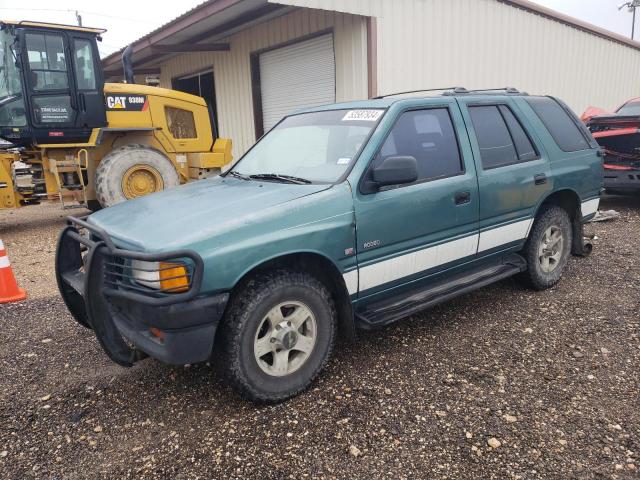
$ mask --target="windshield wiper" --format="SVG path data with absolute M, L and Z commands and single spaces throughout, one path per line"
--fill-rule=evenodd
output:
M 236 178 L 238 178 L 246 181 L 250 181 L 250 178 L 247 176 L 235 171 L 230 171 L 229 174 L 230 175 Z
M 256 174 L 250 175 L 250 178 L 254 179 L 273 180 L 296 184 L 310 184 L 313 182 L 309 180 L 304 178 L 302 178 L 288 175 L 272 173 L 266 173 L 262 174 Z

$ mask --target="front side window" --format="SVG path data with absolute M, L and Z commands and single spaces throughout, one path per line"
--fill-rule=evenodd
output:
M 510 109 L 505 105 L 483 105 L 469 107 L 469 111 L 472 121 L 480 151 L 480 155 L 483 167 L 485 170 L 527 161 L 539 158 L 537 153 L 525 131 Z
M 387 158 L 393 156 L 409 156 L 416 158 L 418 170 L 418 182 L 461 174 L 464 170 L 458 146 L 457 139 L 448 109 L 444 108 L 411 111 L 403 113 L 395 124 L 374 161 L 374 166 L 381 163 Z
M 37 91 L 48 90 L 68 89 L 67 66 L 65 55 L 63 37 L 57 34 L 41 33 L 29 33 L 25 34 L 28 60 L 33 89 Z
M 348 169 L 355 160 L 360 150 L 385 111 L 373 108 L 363 110 L 336 110 L 306 113 L 287 117 L 262 138 L 237 164 L 231 171 L 246 176 L 271 174 L 284 175 L 321 183 L 331 183 L 337 181 Z
M 587 140 L 578 127 L 576 123 L 554 98 L 546 97 L 531 97 L 526 99 L 527 103 L 530 105 L 547 129 L 561 150 L 568 152 L 583 150 L 591 148 Z
M 76 81 L 79 90 L 92 90 L 96 88 L 96 79 L 93 55 L 92 44 L 89 40 L 81 39 L 74 39 L 75 54 L 74 59 L 75 65 Z

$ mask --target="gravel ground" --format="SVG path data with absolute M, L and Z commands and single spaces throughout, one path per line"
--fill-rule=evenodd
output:
M 622 212 L 618 221 L 588 225 L 587 234 L 598 235 L 592 257 L 572 260 L 560 285 L 546 292 L 531 292 L 509 279 L 383 329 L 362 335 L 357 345 L 339 345 L 330 366 L 307 392 L 282 405 L 258 407 L 241 400 L 220 380 L 211 366 L 170 367 L 148 359 L 128 370 L 114 365 L 103 354 L 91 332 L 74 324 L 57 294 L 53 273 L 54 245 L 64 217 L 56 205 L 26 208 L 18 212 L 0 212 L 0 236 L 6 242 L 18 281 L 31 295 L 26 302 L 0 306 L 0 475 L 4 478 L 496 478 L 640 478 L 640 254 L 640 199 L 606 198 L 602 206 Z

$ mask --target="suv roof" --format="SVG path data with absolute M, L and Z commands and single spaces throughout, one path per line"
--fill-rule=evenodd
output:
M 490 89 L 485 89 L 469 90 L 463 87 L 448 87 L 444 88 L 417 90 L 393 93 L 376 97 L 372 99 L 330 104 L 307 108 L 300 110 L 294 113 L 304 113 L 328 110 L 376 108 L 388 108 L 392 105 L 398 102 L 429 98 L 437 99 L 443 97 L 464 97 L 468 98 L 477 96 L 482 98 L 493 97 L 497 98 L 519 96 L 529 96 L 529 94 L 510 87 Z M 412 94 L 418 94 L 421 93 L 426 93 L 426 95 L 421 95 L 405 96 Z M 531 97 L 536 97 L 539 95 L 535 95 Z

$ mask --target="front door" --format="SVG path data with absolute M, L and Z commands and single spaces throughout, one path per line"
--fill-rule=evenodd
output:
M 372 161 L 372 166 L 390 156 L 411 156 L 417 159 L 419 179 L 410 185 L 384 187 L 380 190 L 366 191 L 362 186 L 368 181 L 368 172 L 354 195 L 359 273 L 359 298 L 373 297 L 380 298 L 429 282 L 433 275 L 448 269 L 456 268 L 473 260 L 477 252 L 479 201 L 475 169 L 467 135 L 459 108 L 454 99 L 441 98 L 437 104 L 420 105 L 400 113 L 378 152 Z
M 36 143 L 82 143 L 88 140 L 93 128 L 106 125 L 106 120 L 103 93 L 103 83 L 94 37 L 51 30 L 24 29 L 21 36 L 22 52 L 22 67 L 24 72 L 29 114 Z

